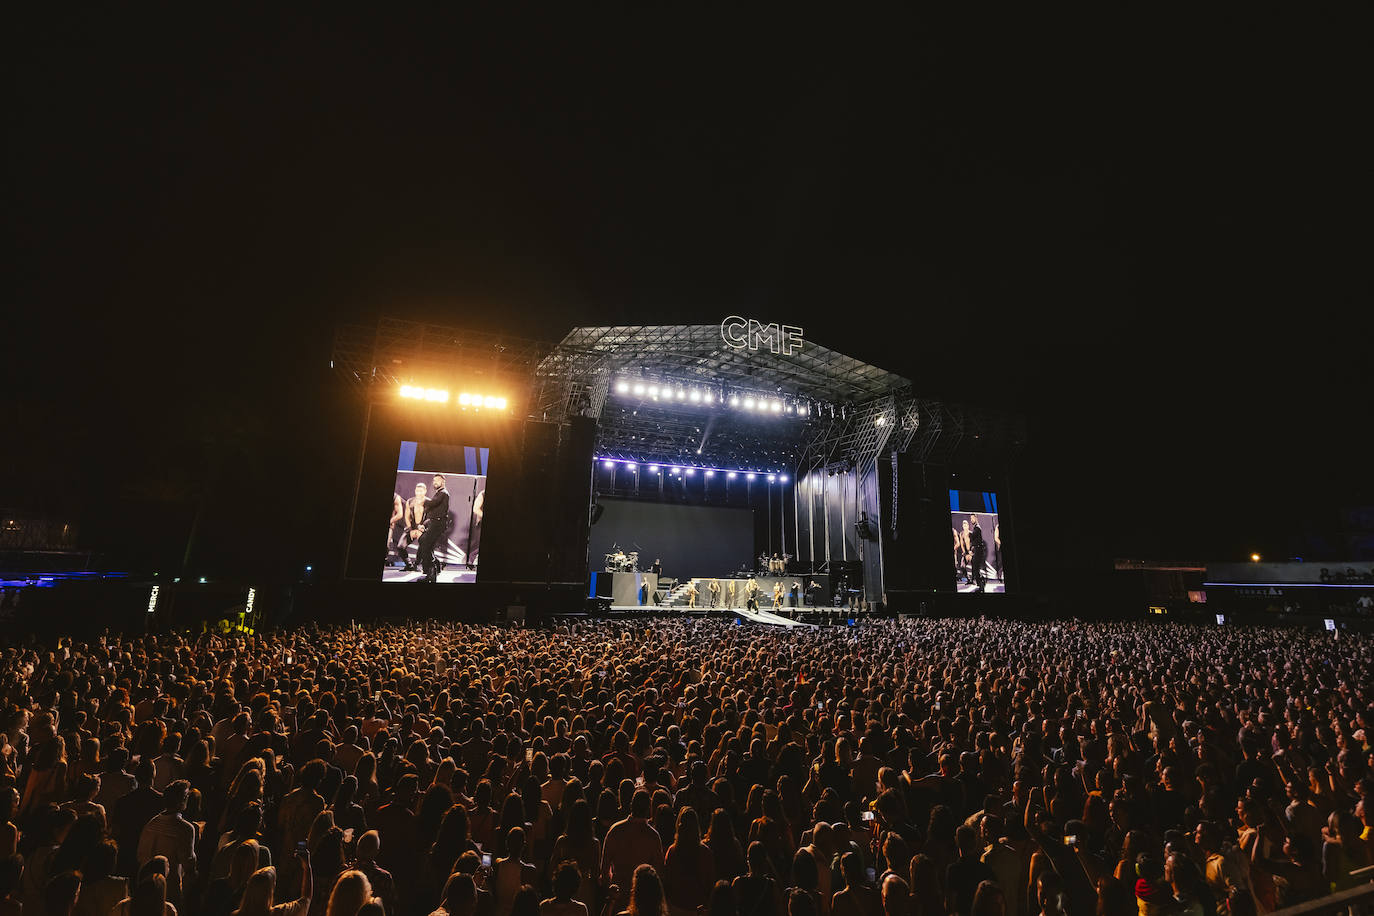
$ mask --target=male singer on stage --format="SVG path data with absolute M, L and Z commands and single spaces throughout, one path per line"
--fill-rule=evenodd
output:
M 437 582 L 438 571 L 435 564 L 434 553 L 437 541 L 446 534 L 449 520 L 449 495 L 445 488 L 445 476 L 437 474 L 433 476 L 434 492 L 425 502 L 423 524 L 418 543 L 418 560 L 426 580 L 431 583 Z
M 977 516 L 972 515 L 968 537 L 972 553 L 972 571 L 973 581 L 979 592 L 984 591 L 986 583 L 985 568 L 987 550 L 987 546 L 980 528 Z
M 720 598 L 721 589 L 718 580 L 713 579 L 708 582 L 709 603 L 709 607 L 713 609 L 717 606 Z

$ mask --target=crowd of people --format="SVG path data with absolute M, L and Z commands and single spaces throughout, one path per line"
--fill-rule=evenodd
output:
M 295 630 L 242 637 L 158 635 L 8 646 L 0 654 L 4 715 L 0 742 L 0 914 L 203 914 L 547 916 L 1088 916 L 1256 916 L 1353 886 L 1374 857 L 1374 640 L 1340 633 L 1125 623 L 1026 623 L 992 620 L 869 620 L 856 627 L 775 629 L 711 620 L 653 619 L 523 628 L 432 623 Z

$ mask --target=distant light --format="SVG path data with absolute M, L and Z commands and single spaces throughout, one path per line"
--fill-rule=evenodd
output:
M 700 402 L 701 398 L 701 393 L 696 389 L 692 389 L 689 393 L 689 400 L 694 403 Z
M 710 477 L 714 476 L 714 470 L 709 469 L 705 471 L 705 475 L 706 477 Z
M 625 466 L 627 470 L 634 470 L 638 467 L 635 462 L 626 462 Z
M 695 474 L 695 469 L 690 467 L 685 470 L 686 475 L 691 476 Z
M 312 565 L 308 565 L 304 568 L 306 572 L 311 572 L 313 569 Z
M 472 400 L 472 396 L 468 393 L 464 392 L 459 394 L 458 403 L 461 405 L 466 406 L 470 404 Z
M 1261 558 L 1260 554 L 1256 553 L 1252 553 L 1250 558 L 1252 562 L 1260 562 Z
M 488 408 L 499 409 L 503 409 L 506 405 L 506 399 L 493 396 L 487 396 L 484 400 L 483 405 Z
M 876 420 L 876 425 L 880 426 L 885 424 L 886 418 L 880 415 Z
M 779 480 L 784 483 L 788 482 L 788 476 L 784 474 L 785 475 L 780 475 Z
M 615 461 L 608 459 L 603 462 L 603 467 L 608 468 L 613 468 L 615 464 Z
M 776 482 L 776 475 L 772 474 L 769 474 L 766 479 L 770 482 Z
M 699 448 L 696 453 L 699 455 L 703 454 L 702 453 L 702 450 L 703 449 Z
M 636 395 L 643 395 L 645 392 L 645 386 L 642 384 L 635 384 L 633 387 L 633 393 Z
M 629 384 L 624 381 L 620 381 L 617 385 L 616 389 L 618 393 L 622 393 L 623 394 L 629 392 L 630 388 Z
M 756 475 L 751 472 L 746 474 L 746 479 L 750 480 L 754 479 Z
M 732 471 L 727 473 L 727 479 L 733 479 L 737 476 L 736 472 Z
M 739 400 L 737 396 L 731 396 L 729 400 L 729 406 L 733 407 L 738 406 Z
M 199 579 L 199 583 L 201 584 L 205 584 L 207 580 L 206 577 L 200 577 Z
M 403 385 L 400 389 L 400 397 L 443 403 L 449 401 L 450 392 L 442 389 L 426 389 L 409 385 Z
M 660 469 L 658 465 L 652 464 L 647 467 L 648 472 L 653 473 L 658 473 Z
M 752 410 L 755 406 L 755 402 L 752 397 L 745 398 L 743 403 L 743 407 L 748 410 Z
M 686 393 L 684 389 L 679 388 L 676 392 L 676 396 L 678 400 L 684 400 L 686 397 Z
M 648 386 L 647 392 L 650 397 L 657 397 L 659 392 L 658 386 L 654 385 Z
M 783 404 L 779 401 L 775 400 L 771 402 L 770 408 L 772 412 L 776 413 L 780 413 L 782 409 Z

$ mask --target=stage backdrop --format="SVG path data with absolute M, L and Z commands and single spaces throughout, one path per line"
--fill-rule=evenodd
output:
M 679 579 L 704 576 L 723 576 L 750 562 L 754 548 L 754 517 L 750 509 L 695 506 L 603 497 L 598 500 L 605 513 L 591 529 L 588 562 L 591 570 L 604 570 L 604 556 L 617 544 L 625 551 L 639 549 L 640 570 L 647 570 L 657 557 L 663 560 L 663 576 Z

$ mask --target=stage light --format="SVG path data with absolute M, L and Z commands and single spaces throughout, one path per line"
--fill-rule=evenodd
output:
M 1257 553 L 1252 553 L 1250 558 L 1252 562 L 1260 562 L 1261 556 Z
M 466 406 L 470 404 L 472 400 L 472 396 L 468 393 L 464 392 L 459 394 L 458 403 L 463 406 Z
M 441 403 L 448 402 L 450 391 L 439 389 L 428 389 L 407 385 L 402 385 L 399 393 L 403 397 Z
M 626 462 L 624 467 L 628 470 L 634 470 L 638 467 L 635 462 Z
M 706 477 L 710 477 L 714 476 L 714 470 L 709 470 L 709 469 L 705 471 L 705 475 Z
M 684 389 L 679 388 L 676 392 L 676 396 L 679 401 L 686 399 L 686 393 Z
M 729 479 L 735 479 L 737 475 L 736 472 L 730 471 L 732 472 L 728 472 L 727 477 Z
M 776 475 L 770 474 L 767 477 L 768 482 L 776 482 Z
M 782 409 L 782 403 L 776 400 L 771 402 L 770 408 L 772 412 L 776 413 L 780 413 Z
M 784 483 L 788 482 L 788 476 L 784 474 L 779 477 L 779 480 Z
M 650 397 L 657 397 L 658 393 L 658 386 L 652 385 L 648 387 L 647 392 Z
M 737 396 L 731 396 L 729 400 L 729 406 L 733 407 L 738 406 L 739 400 Z
M 645 392 L 645 386 L 642 384 L 636 384 L 633 388 L 633 393 L 636 395 L 643 395 Z
M 876 420 L 876 425 L 883 426 L 886 422 L 886 418 L 880 415 Z
M 753 473 L 751 472 L 746 474 L 746 479 L 748 480 L 752 480 L 757 476 Z
M 201 584 L 205 584 L 207 580 L 206 577 L 200 577 L 199 579 L 199 583 Z
M 691 476 L 695 474 L 695 469 L 690 467 L 685 470 L 686 475 Z
M 697 389 L 692 389 L 689 394 L 689 400 L 694 403 L 700 402 L 701 398 L 701 394 Z
M 648 472 L 653 473 L 659 473 L 659 466 L 655 464 L 652 464 L 647 467 Z
M 753 398 L 745 398 L 743 403 L 743 407 L 748 410 L 752 410 L 755 406 L 755 402 Z
M 603 462 L 603 467 L 610 469 L 614 467 L 615 461 L 608 459 Z
M 504 409 L 506 405 L 505 399 L 492 396 L 489 396 L 484 399 L 483 404 L 486 408 L 500 409 Z
M 629 384 L 624 381 L 620 381 L 617 385 L 616 389 L 618 393 L 624 394 L 629 392 L 630 388 Z

